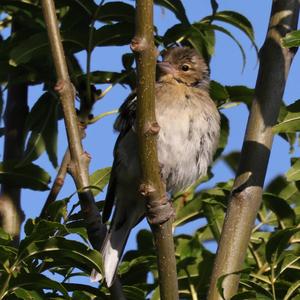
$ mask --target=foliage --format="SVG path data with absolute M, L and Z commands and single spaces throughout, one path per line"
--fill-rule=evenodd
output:
M 95 269 L 102 273 L 101 258 L 99 252 L 90 249 L 81 213 L 71 197 L 51 203 L 49 210 L 49 219 L 26 220 L 25 235 L 18 248 L 11 247 L 11 237 L 0 229 L 0 299 L 110 299 L 109 292 L 102 282 L 95 285 L 79 283 Z M 7 86 L 9 72 L 14 72 L 17 81 L 31 85 L 44 84 L 44 92 L 30 110 L 24 130 L 25 153 L 22 161 L 0 163 L 0 183 L 4 182 L 35 190 L 44 190 L 48 188 L 50 177 L 47 172 L 33 162 L 46 152 L 53 167 L 58 166 L 57 148 L 58 123 L 61 119 L 61 108 L 53 88 L 55 81 L 53 66 L 50 58 L 48 41 L 39 1 L 0 0 L 1 17 L 0 30 L 10 27 L 12 19 L 22 25 L 16 33 L 0 39 L 0 81 L 3 87 Z M 240 293 L 233 299 L 296 299 L 300 287 L 299 238 L 299 193 L 300 166 L 299 159 L 293 159 L 286 175 L 275 178 L 266 189 L 249 246 L 244 270 L 241 270 Z M 61 0 L 56 2 L 62 37 L 72 80 L 82 107 L 104 96 L 114 84 L 128 85 L 132 90 L 135 86 L 134 60 L 131 53 L 123 53 L 123 69 L 117 72 L 110 70 L 90 71 L 90 61 L 93 50 L 100 47 L 129 45 L 133 35 L 134 27 L 134 6 L 124 2 L 106 2 L 100 7 L 92 0 Z M 213 188 L 205 189 L 200 184 L 214 177 L 212 173 L 185 192 L 174 196 L 176 215 L 174 228 L 188 225 L 197 220 L 200 225 L 193 234 L 183 234 L 175 236 L 177 267 L 179 280 L 180 298 L 185 299 L 204 299 L 207 292 L 209 278 L 215 254 L 206 247 L 219 239 L 232 181 L 217 183 Z M 242 31 L 255 47 L 253 27 L 250 22 L 243 16 L 233 11 L 218 11 L 218 1 L 212 1 L 212 14 L 194 23 L 190 23 L 181 0 L 159 0 L 155 3 L 174 13 L 178 21 L 162 35 L 155 33 L 155 41 L 160 49 L 177 44 L 193 46 L 208 62 L 214 51 L 216 30 L 226 34 L 239 46 L 245 64 L 246 57 L 242 46 L 226 25 L 230 25 Z M 153 250 L 151 232 L 142 229 L 137 235 L 137 249 L 128 251 L 119 269 L 119 273 L 127 299 L 158 299 L 156 258 Z M 210 92 L 221 111 L 242 103 L 249 107 L 254 91 L 246 86 L 225 86 L 213 80 Z M 299 100 L 291 105 L 282 107 L 279 122 L 274 128 L 292 147 L 300 126 L 300 111 Z M 215 160 L 221 160 L 236 171 L 240 153 L 221 156 L 227 143 L 230 121 L 223 114 L 221 140 Z M 90 176 L 95 195 L 101 194 L 108 181 L 110 168 L 98 170 Z M 299 32 L 293 32 L 284 39 L 283 45 L 289 47 L 299 46 Z M 81 50 L 87 53 L 87 69 L 83 70 L 76 56 Z M 219 282 L 221 293 L 224 276 Z M 100 91 L 108 83 L 108 90 Z M 102 200 L 97 203 L 102 209 Z M 148 280 L 150 273 L 153 280 Z

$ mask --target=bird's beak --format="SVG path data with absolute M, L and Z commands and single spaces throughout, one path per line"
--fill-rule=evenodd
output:
M 157 65 L 159 69 L 159 71 L 165 74 L 174 74 L 175 70 L 175 69 L 170 63 L 166 61 L 161 61 L 163 62 L 158 62 Z

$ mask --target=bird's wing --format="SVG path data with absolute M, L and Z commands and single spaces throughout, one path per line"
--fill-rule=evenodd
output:
M 136 93 L 134 90 L 127 98 L 124 102 L 119 109 L 119 114 L 114 124 L 114 128 L 115 130 L 120 132 L 120 133 L 123 137 L 134 125 L 136 118 L 136 114 L 137 100 Z
M 117 184 L 117 180 L 116 171 L 117 167 L 120 162 L 116 149 L 118 148 L 119 144 L 122 139 L 131 129 L 134 125 L 136 117 L 136 93 L 132 92 L 126 99 L 119 109 L 119 114 L 114 124 L 114 129 L 120 132 L 114 147 L 114 160 L 112 168 L 105 201 L 102 216 L 103 223 L 107 222 L 110 217 L 115 201 L 115 191 Z

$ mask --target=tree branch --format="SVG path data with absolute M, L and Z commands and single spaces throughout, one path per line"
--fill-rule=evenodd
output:
M 85 219 L 89 239 L 95 249 L 100 249 L 103 240 L 106 232 L 106 227 L 101 222 L 101 217 L 97 207 L 92 193 L 89 187 L 89 177 L 88 173 L 89 157 L 83 150 L 77 120 L 74 104 L 74 91 L 70 81 L 62 44 L 56 16 L 54 4 L 52 0 L 42 0 L 41 2 L 44 16 L 49 38 L 54 63 L 59 84 L 60 84 L 59 91 L 62 108 L 63 110 L 69 145 L 73 175 L 76 187 L 77 188 L 82 211 Z
M 255 89 L 255 93 L 249 118 L 241 155 L 241 159 L 225 220 L 212 276 L 208 298 L 209 300 L 224 299 L 219 295 L 216 285 L 220 276 L 241 270 L 243 265 L 251 233 L 256 216 L 261 203 L 263 186 L 273 140 L 272 127 L 276 124 L 288 73 L 295 51 L 281 47 L 281 38 L 291 31 L 296 29 L 299 12 L 299 0 L 273 0 L 272 8 L 267 36 L 265 42 L 260 51 L 260 66 Z M 225 299 L 229 299 L 238 291 L 239 275 L 229 275 L 224 280 L 222 286 L 224 293 Z
M 152 230 L 158 258 L 158 263 L 160 294 L 162 300 L 173 300 L 178 299 L 178 287 L 176 269 L 176 264 L 172 231 L 172 222 L 170 218 L 174 212 L 166 195 L 165 187 L 161 180 L 160 171 L 157 154 L 156 144 L 159 127 L 156 121 L 155 112 L 155 80 L 156 50 L 154 45 L 153 30 L 153 0 L 136 0 L 136 33 L 131 45 L 136 57 L 138 78 L 137 87 L 137 96 L 138 100 L 137 109 L 137 128 L 139 152 L 142 174 L 142 183 L 140 187 L 141 194 L 146 198 L 147 204 L 147 218 Z

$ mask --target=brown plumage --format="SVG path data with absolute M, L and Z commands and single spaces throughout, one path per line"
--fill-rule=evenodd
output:
M 177 47 L 169 50 L 163 55 L 163 61 L 158 63 L 159 71 L 155 92 L 156 117 L 160 127 L 157 144 L 158 157 L 161 168 L 162 177 L 166 184 L 167 191 L 171 193 L 186 189 L 200 177 L 205 175 L 218 143 L 220 126 L 220 117 L 215 105 L 209 96 L 209 74 L 207 65 L 194 49 Z M 105 276 L 108 287 L 112 284 L 118 264 L 124 249 L 130 231 L 143 217 L 145 213 L 145 203 L 138 191 L 140 180 L 140 168 L 137 149 L 137 137 L 134 129 L 136 114 L 136 98 L 132 94 L 120 108 L 120 113 L 113 127 L 120 132 L 114 151 L 114 161 L 103 214 L 104 223 L 108 220 L 114 205 L 115 209 L 108 235 L 102 250 L 104 261 Z

